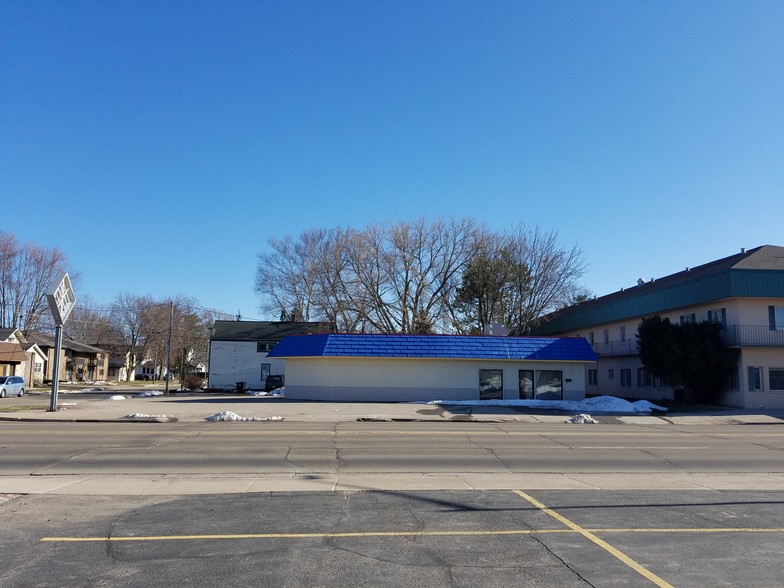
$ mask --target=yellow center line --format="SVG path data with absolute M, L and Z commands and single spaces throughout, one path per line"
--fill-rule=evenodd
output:
M 682 533 L 689 534 L 712 533 L 784 533 L 784 528 L 609 528 L 561 528 L 557 529 L 530 529 L 455 531 L 405 531 L 298 533 L 267 533 L 176 535 L 95 537 L 41 537 L 40 542 L 127 542 L 195 540 L 287 539 L 387 537 L 490 536 L 506 536 L 523 535 L 587 533 Z
M 569 528 L 577 532 L 608 552 L 654 584 L 662 588 L 674 588 L 673 586 L 647 569 L 643 566 L 590 531 L 578 525 L 554 511 L 524 492 L 516 489 L 515 493 L 553 518 L 557 520 Z

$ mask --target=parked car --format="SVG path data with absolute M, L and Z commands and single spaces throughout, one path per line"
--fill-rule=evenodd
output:
M 25 389 L 25 381 L 23 377 L 17 376 L 0 376 L 0 399 L 10 395 L 23 396 Z
M 280 388 L 284 386 L 284 376 L 280 375 L 271 375 L 267 377 L 265 385 L 265 391 L 271 391 L 275 389 Z

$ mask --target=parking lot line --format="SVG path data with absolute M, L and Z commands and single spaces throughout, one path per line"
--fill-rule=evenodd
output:
M 520 490 L 514 490 L 515 493 L 551 517 L 557 520 L 569 528 L 577 532 L 608 552 L 654 584 L 662 588 L 674 588 L 673 586 L 619 550 L 597 536 L 592 532 L 582 527 L 549 508 L 531 496 Z

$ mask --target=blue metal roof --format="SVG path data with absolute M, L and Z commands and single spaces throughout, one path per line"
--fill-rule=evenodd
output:
M 594 362 L 597 357 L 585 338 L 467 336 L 453 335 L 344 334 L 288 335 L 269 353 L 268 357 L 288 358 L 301 357 L 346 357 L 460 359 L 473 359 Z

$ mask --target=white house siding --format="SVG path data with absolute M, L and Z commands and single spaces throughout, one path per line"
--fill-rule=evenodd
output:
M 585 371 L 583 362 L 531 362 L 457 359 L 349 358 L 322 357 L 318 358 L 290 358 L 286 360 L 286 397 L 292 399 L 343 401 L 378 401 L 382 402 L 436 400 L 479 400 L 479 369 L 499 369 L 503 371 L 504 399 L 519 399 L 519 370 L 561 370 L 563 374 L 563 397 L 568 400 L 584 399 L 585 392 Z
M 246 342 L 226 341 L 212 341 L 210 347 L 209 386 L 215 389 L 221 389 L 234 388 L 238 382 L 244 382 L 246 388 L 258 390 L 263 389 L 265 382 L 261 377 L 261 370 L 262 364 L 270 364 L 270 375 L 284 375 L 284 362 L 280 359 L 267 358 L 267 352 L 257 352 L 257 343 L 253 341 Z

